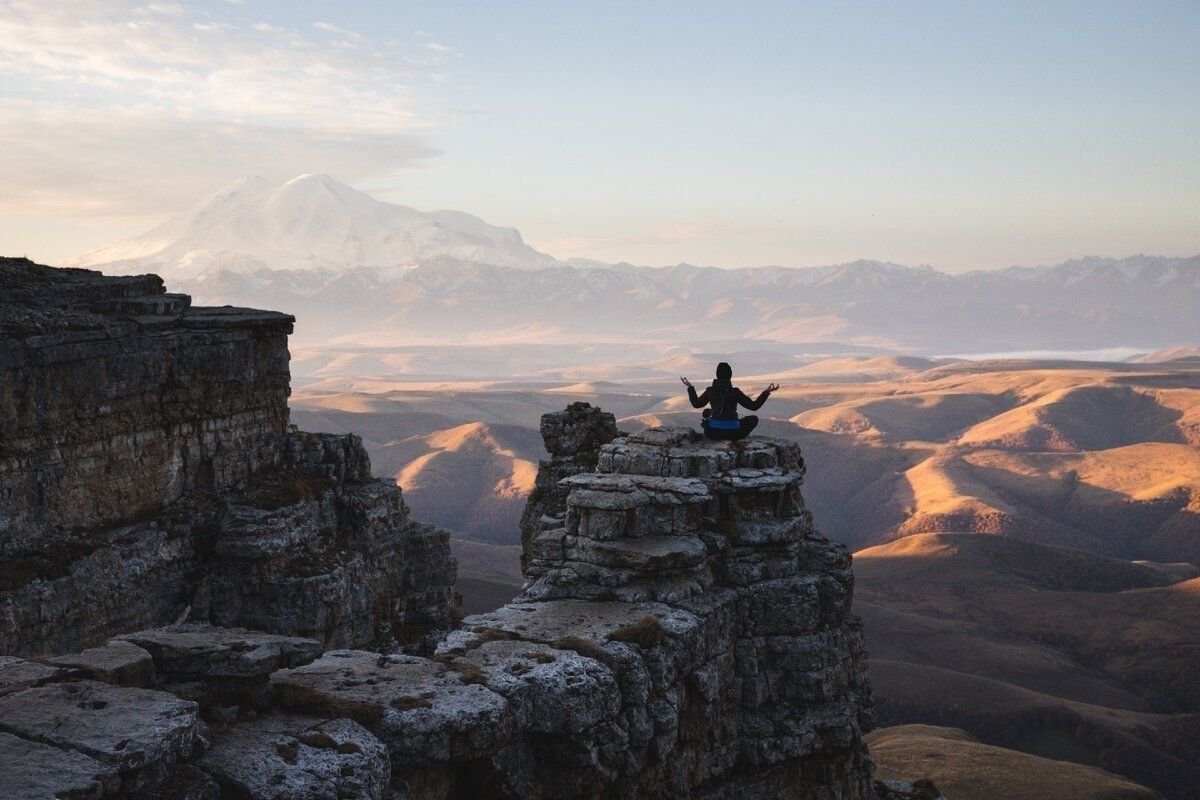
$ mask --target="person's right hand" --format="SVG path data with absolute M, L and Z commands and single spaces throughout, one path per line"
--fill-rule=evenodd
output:
M 683 384 L 684 385 L 689 388 L 693 387 L 692 386 L 691 382 L 685 377 L 680 376 L 680 379 Z
M 771 383 L 765 390 L 766 393 L 770 393 L 776 391 L 780 389 L 780 385 L 776 383 Z

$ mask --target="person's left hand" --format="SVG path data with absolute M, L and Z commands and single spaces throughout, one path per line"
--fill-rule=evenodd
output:
M 685 377 L 681 377 L 680 379 L 683 384 L 684 385 L 689 388 L 693 387 L 692 386 L 691 382 Z
M 776 383 L 771 383 L 765 390 L 766 393 L 770 393 L 776 391 L 780 389 L 780 385 Z

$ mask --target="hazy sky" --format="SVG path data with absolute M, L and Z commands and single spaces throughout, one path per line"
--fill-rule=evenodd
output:
M 123 3 L 118 0 L 0 2 L 0 252 L 51 262 L 144 230 L 243 173 L 279 179 L 323 171 L 382 198 L 422 208 L 454 208 L 520 229 L 530 243 L 555 255 L 652 264 L 807 265 L 871 258 L 948 269 L 1057 262 L 1077 255 L 1200 254 L 1200 2 L 738 2 L 301 2 L 297 0 Z

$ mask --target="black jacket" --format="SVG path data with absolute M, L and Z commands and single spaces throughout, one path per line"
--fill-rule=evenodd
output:
M 737 406 L 740 405 L 750 410 L 757 410 L 765 403 L 769 396 L 769 392 L 763 391 L 753 400 L 739 389 L 726 382 L 714 381 L 712 385 L 706 388 L 699 396 L 693 386 L 688 387 L 689 400 L 694 408 L 702 408 L 708 404 L 712 404 L 713 418 L 729 420 L 738 418 Z

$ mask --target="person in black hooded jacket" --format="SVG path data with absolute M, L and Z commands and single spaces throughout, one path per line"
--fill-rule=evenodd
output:
M 758 424 L 758 416 L 750 415 L 739 419 L 737 409 L 739 405 L 751 410 L 758 410 L 766 401 L 771 393 L 779 389 L 779 384 L 772 383 L 753 400 L 732 384 L 732 369 L 727 362 L 717 364 L 715 381 L 700 394 L 686 377 L 680 377 L 687 389 L 690 402 L 694 408 L 702 408 L 708 404 L 712 408 L 705 411 L 702 425 L 707 439 L 735 441 L 747 438 Z

